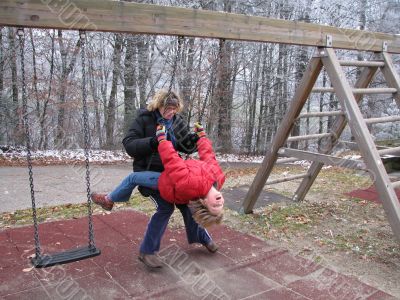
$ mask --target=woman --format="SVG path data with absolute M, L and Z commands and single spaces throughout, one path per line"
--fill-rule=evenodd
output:
M 181 98 L 173 91 L 170 92 L 162 90 L 157 92 L 152 100 L 148 105 L 146 110 L 140 110 L 136 118 L 130 128 L 127 135 L 123 140 L 123 144 L 128 154 L 134 158 L 133 167 L 133 172 L 148 171 L 162 172 L 164 168 L 157 150 L 158 144 L 156 133 L 156 128 L 157 124 L 164 124 L 166 133 L 166 139 L 171 141 L 175 150 L 189 154 L 196 151 L 196 143 L 198 138 L 196 134 L 190 134 L 186 124 L 178 113 L 182 111 L 183 105 Z M 156 211 L 150 220 L 143 240 L 140 247 L 140 252 L 139 259 L 149 267 L 154 268 L 158 268 L 163 265 L 154 253 L 159 251 L 161 239 L 164 233 L 175 206 L 179 209 L 183 217 L 186 229 L 187 237 L 189 243 L 200 243 L 206 247 L 212 253 L 216 252 L 218 248 L 212 240 L 208 232 L 194 221 L 192 214 L 187 204 L 173 204 L 166 201 L 161 197 L 158 191 L 151 189 L 139 187 L 139 191 L 146 196 L 150 196 L 156 206 Z
M 135 187 L 139 185 L 154 189 L 158 189 L 163 199 L 174 204 L 189 204 L 195 220 L 199 224 L 205 228 L 213 224 L 219 224 L 222 219 L 224 199 L 220 191 L 225 180 L 225 176 L 216 160 L 215 155 L 212 149 L 211 141 L 207 139 L 203 128 L 200 123 L 196 123 L 194 129 L 195 132 L 199 137 L 197 144 L 200 160 L 183 160 L 173 147 L 171 142 L 166 140 L 165 126 L 158 126 L 156 135 L 159 144 L 158 149 L 160 155 L 165 169 L 162 173 L 150 171 L 133 172 L 124 179 L 118 187 L 108 194 L 103 194 L 93 193 L 92 198 L 95 203 L 101 205 L 104 209 L 109 210 L 113 209 L 114 202 L 124 202 L 128 201 Z

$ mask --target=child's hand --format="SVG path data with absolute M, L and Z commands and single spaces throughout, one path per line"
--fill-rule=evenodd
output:
M 166 137 L 165 126 L 161 125 L 158 125 L 157 127 L 156 136 L 159 143 L 164 142 L 162 141 L 166 141 Z
M 200 139 L 201 138 L 206 136 L 206 134 L 202 125 L 200 122 L 196 122 L 195 124 L 194 122 L 194 131 Z

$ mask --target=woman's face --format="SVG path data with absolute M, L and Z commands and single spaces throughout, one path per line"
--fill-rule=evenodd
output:
M 173 118 L 173 117 L 177 112 L 177 107 L 173 106 L 167 106 L 159 109 L 159 111 L 162 117 L 165 119 L 169 120 Z

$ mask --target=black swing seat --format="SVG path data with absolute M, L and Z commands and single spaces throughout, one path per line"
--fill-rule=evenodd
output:
M 49 267 L 54 265 L 67 263 L 81 260 L 87 258 L 97 256 L 101 254 L 101 251 L 95 247 L 91 247 L 87 246 L 88 247 L 83 247 L 69 250 L 62 252 L 49 255 L 49 254 L 32 257 L 31 262 L 35 268 Z

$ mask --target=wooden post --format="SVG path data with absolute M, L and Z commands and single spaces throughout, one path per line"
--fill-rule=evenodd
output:
M 333 49 L 326 48 L 326 57 L 322 57 L 322 60 L 342 107 L 346 107 L 346 112 L 349 123 L 356 141 L 360 147 L 360 151 L 370 171 L 381 200 L 389 222 L 396 237 L 400 240 L 400 204 L 382 162 L 373 140 L 361 113 L 351 88 L 346 79 L 343 71 L 340 66 Z
M 273 140 L 271 147 L 263 160 L 262 164 L 259 169 L 242 205 L 245 213 L 251 213 L 255 203 L 257 200 L 278 157 L 278 151 L 284 144 L 290 133 L 293 126 L 294 122 L 300 113 L 322 68 L 322 63 L 319 56 L 314 56 L 310 61 L 308 66 L 295 92 L 293 99 L 289 108 L 283 119 L 284 121 L 279 128 Z
M 322 168 L 324 164 L 319 162 L 313 162 L 310 167 L 308 172 L 310 176 L 303 180 L 293 196 L 293 200 L 298 201 L 302 201 L 305 197 Z M 335 120 L 332 127 L 331 132 L 335 135 L 335 140 L 323 149 L 323 154 L 329 154 L 335 145 L 338 139 L 347 125 L 347 119 L 343 116 L 338 116 Z M 379 67 L 374 66 L 363 69 L 360 76 L 355 85 L 355 87 L 363 88 L 367 87 L 374 77 Z M 358 103 L 362 98 L 363 95 L 359 94 L 354 96 Z
M 394 87 L 397 91 L 397 93 L 393 96 L 395 97 L 398 108 L 400 109 L 400 78 L 395 69 L 391 58 L 389 54 L 383 51 L 382 55 L 384 59 L 385 63 L 385 65 L 381 70 L 389 86 Z

